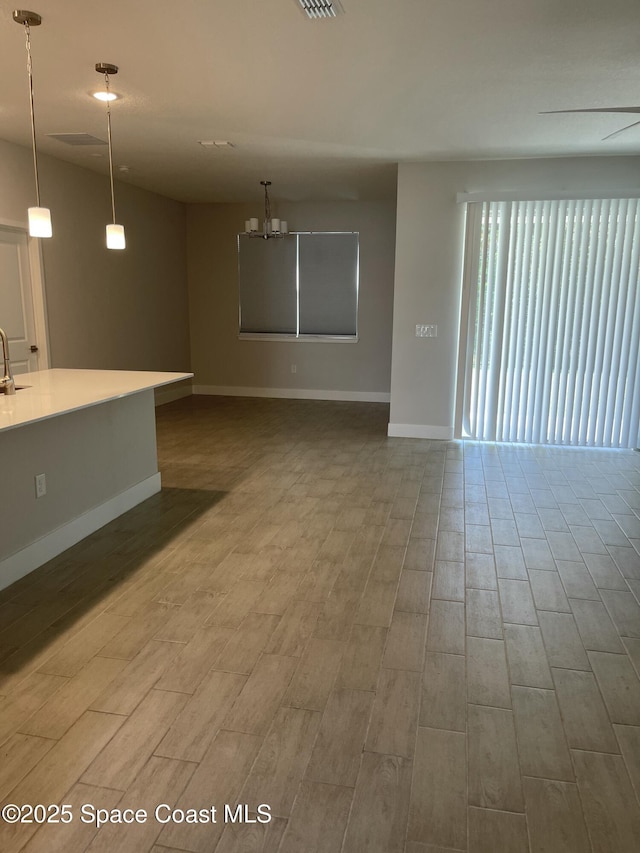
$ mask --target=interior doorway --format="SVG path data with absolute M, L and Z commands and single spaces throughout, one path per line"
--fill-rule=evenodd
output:
M 12 367 L 15 374 L 19 374 L 49 368 L 49 354 L 42 263 L 38 239 L 30 238 L 25 228 L 13 223 L 0 222 L 0 325 L 6 333 L 9 340 Z

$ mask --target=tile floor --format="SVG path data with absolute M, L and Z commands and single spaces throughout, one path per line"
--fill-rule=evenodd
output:
M 0 850 L 223 853 L 257 851 L 288 853 L 526 853 L 638 853 L 640 837 L 640 453 L 386 439 L 387 406 L 322 402 L 192 398 L 159 409 L 158 436 L 164 491 L 0 594 L 0 792 L 3 803 L 68 804 L 72 823 L 0 823 Z M 89 805 L 107 810 L 146 809 L 147 821 L 96 826 Z M 225 823 L 223 805 L 245 804 L 254 821 L 259 804 L 271 806 L 271 823 Z M 208 823 L 153 818 L 158 804 L 183 811 L 202 808 Z

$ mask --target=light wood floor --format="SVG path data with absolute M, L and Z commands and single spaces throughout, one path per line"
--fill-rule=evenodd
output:
M 155 497 L 0 594 L 0 795 L 4 803 L 68 803 L 75 814 L 71 825 L 0 824 L 0 850 L 131 853 L 266 851 L 285 853 L 526 853 L 638 853 L 640 846 L 640 454 L 386 439 L 387 407 L 373 404 L 192 398 L 159 409 L 158 438 L 164 489 Z M 147 809 L 147 823 L 96 828 L 79 819 L 82 803 L 108 809 Z M 152 810 L 161 803 L 187 810 L 219 806 L 216 824 L 157 823 Z M 224 825 L 223 804 L 270 805 L 270 824 Z

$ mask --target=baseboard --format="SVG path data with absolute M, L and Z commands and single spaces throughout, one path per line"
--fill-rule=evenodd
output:
M 276 398 L 325 400 L 386 403 L 390 403 L 390 392 L 326 390 L 289 388 L 267 388 L 263 387 L 227 386 L 193 385 L 193 393 L 197 395 L 207 395 Z
M 191 382 L 189 381 L 185 383 L 179 383 L 160 387 L 155 389 L 155 407 L 186 397 L 191 396 L 193 392 Z
M 454 437 L 454 427 L 433 426 L 427 425 L 388 423 L 388 437 L 395 437 L 446 440 L 452 440 Z
M 21 550 L 0 562 L 0 589 L 3 589 L 48 561 L 143 501 L 160 491 L 161 487 L 161 476 L 158 472 L 105 502 L 42 537 Z

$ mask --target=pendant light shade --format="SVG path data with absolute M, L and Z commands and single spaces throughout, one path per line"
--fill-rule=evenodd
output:
M 123 250 L 126 246 L 125 234 L 123 225 L 116 224 L 115 202 L 113 174 L 112 138 L 111 121 L 111 115 L 109 81 L 110 75 L 118 73 L 118 66 L 108 63 L 98 63 L 94 66 L 97 72 L 104 75 L 105 83 L 105 98 L 107 113 L 107 124 L 109 165 L 112 223 L 106 226 L 106 245 L 109 250 Z
M 106 244 L 108 249 L 118 250 L 122 250 L 126 248 L 126 241 L 125 237 L 124 226 L 116 224 L 108 224 L 106 227 Z
M 52 237 L 52 227 L 50 211 L 48 208 L 38 207 L 28 208 L 28 220 L 29 234 L 33 237 L 48 238 Z
M 32 145 L 36 198 L 36 206 L 28 209 L 28 217 L 29 233 L 31 237 L 50 238 L 52 234 L 51 214 L 48 208 L 41 207 L 37 155 L 33 83 L 33 70 L 30 35 L 31 27 L 39 26 L 42 20 L 40 15 L 34 12 L 26 10 L 14 10 L 13 15 L 13 20 L 24 27 L 26 40 L 27 63 Z

